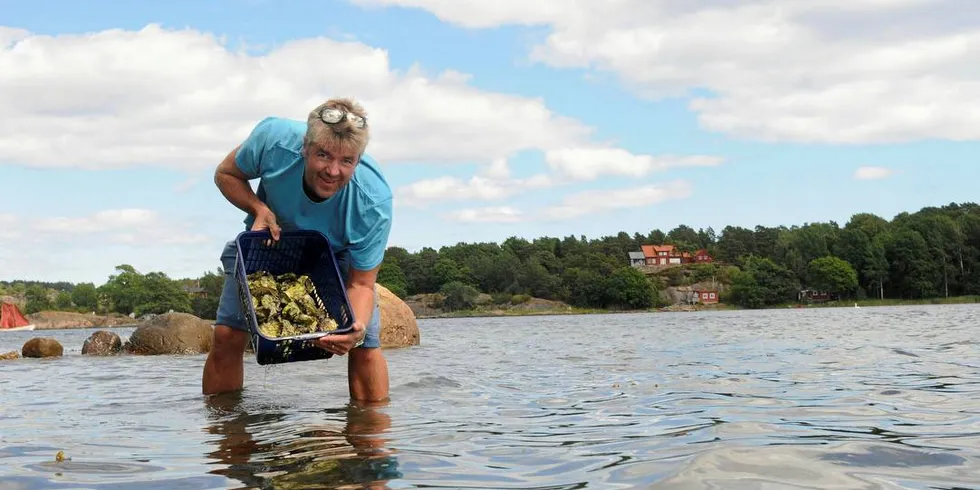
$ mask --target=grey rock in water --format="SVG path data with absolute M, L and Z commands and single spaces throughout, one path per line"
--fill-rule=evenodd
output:
M 82 355 L 88 355 L 105 356 L 114 355 L 120 353 L 122 349 L 122 342 L 119 336 L 111 331 L 101 330 L 92 334 L 84 343 L 81 351 Z

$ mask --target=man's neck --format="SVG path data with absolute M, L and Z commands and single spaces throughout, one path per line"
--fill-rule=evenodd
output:
M 318 203 L 327 200 L 318 196 L 317 196 L 309 186 L 305 178 L 302 179 L 303 185 L 303 190 L 307 197 L 314 202 Z

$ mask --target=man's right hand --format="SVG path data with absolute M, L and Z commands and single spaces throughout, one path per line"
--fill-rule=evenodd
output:
M 257 210 L 251 231 L 269 230 L 272 236 L 274 242 L 279 240 L 280 236 L 280 228 L 278 224 L 274 213 L 267 206 L 262 206 Z

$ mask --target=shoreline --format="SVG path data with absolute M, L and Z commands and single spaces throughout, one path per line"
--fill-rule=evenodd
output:
M 578 308 L 574 307 L 553 309 L 467 310 L 420 315 L 416 315 L 416 320 L 436 320 L 441 319 L 552 316 L 631 314 L 654 313 L 681 313 L 704 312 L 781 310 L 790 309 L 835 308 L 866 308 L 896 306 L 936 306 L 980 304 L 980 296 L 959 296 L 961 297 L 937 298 L 918 300 L 874 299 L 856 300 L 809 304 L 786 303 L 753 310 L 720 303 L 711 305 L 673 305 L 664 307 L 633 310 Z M 104 323 L 95 320 L 104 320 L 105 316 L 95 316 L 77 324 L 68 324 L 64 321 L 49 323 L 35 321 L 34 332 L 53 330 L 135 328 L 139 326 L 139 322 L 116 323 L 112 322 Z M 213 320 L 202 319 L 212 324 Z
M 824 303 L 805 304 L 795 303 L 784 303 L 757 309 L 740 308 L 733 305 L 719 303 L 711 305 L 672 305 L 667 307 L 631 310 L 572 308 L 566 309 L 514 310 L 465 310 L 427 315 L 417 315 L 417 319 L 485 318 L 508 317 L 584 315 L 593 315 L 657 313 L 679 313 L 733 311 L 757 311 L 772 310 L 830 308 L 865 308 L 900 306 L 939 306 L 980 304 L 980 296 L 958 296 L 960 297 L 938 298 L 915 300 L 879 299 L 848 300 Z

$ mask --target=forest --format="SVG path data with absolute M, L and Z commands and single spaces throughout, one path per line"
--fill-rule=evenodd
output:
M 411 252 L 401 247 L 389 247 L 377 281 L 402 298 L 420 294 L 440 294 L 447 309 L 468 309 L 482 292 L 498 303 L 519 303 L 532 297 L 560 301 L 586 309 L 642 310 L 666 305 L 664 288 L 709 279 L 721 285 L 723 302 L 742 308 L 761 308 L 797 302 L 802 290 L 820 291 L 840 300 L 868 298 L 910 300 L 980 295 L 980 204 L 952 204 L 899 214 L 889 219 L 869 213 L 854 214 L 843 226 L 833 221 L 771 227 L 759 225 L 752 228 L 730 225 L 718 231 L 681 225 L 667 231 L 655 229 L 645 234 L 625 232 L 591 239 L 585 236 L 509 238 L 499 243 L 463 243 Z M 22 281 L 0 282 L 0 295 L 21 295 L 26 298 L 27 313 L 48 309 L 141 315 L 172 310 L 190 312 L 204 318 L 213 318 L 222 284 L 222 271 L 208 272 L 197 278 L 172 279 L 160 272 L 142 273 L 127 265 L 119 265 L 104 285 Z M 672 244 L 682 251 L 708 250 L 714 263 L 683 266 L 683 272 L 642 270 L 629 264 L 628 253 L 648 244 Z M 200 287 L 198 293 L 189 293 L 184 286 Z

